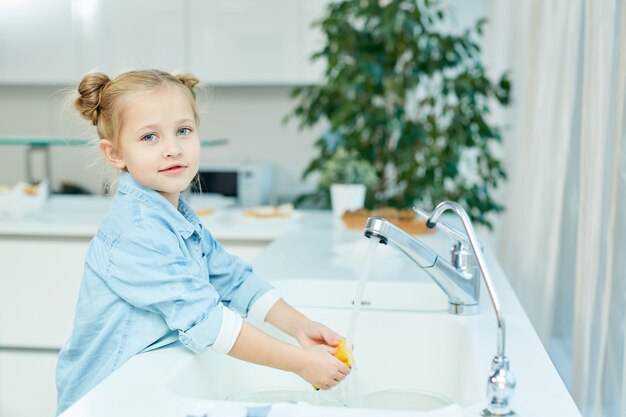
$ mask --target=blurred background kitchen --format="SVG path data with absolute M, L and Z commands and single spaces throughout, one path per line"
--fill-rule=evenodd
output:
M 481 150 L 500 162 L 508 177 L 478 178 L 490 198 L 473 202 L 463 194 L 456 194 L 484 227 L 483 237 L 492 247 L 551 358 L 584 416 L 626 416 L 626 302 L 626 224 L 625 220 L 626 142 L 626 7 L 622 0 L 524 0 L 512 2 L 489 0 L 448 0 L 436 3 L 417 1 L 426 10 L 437 7 L 445 11 L 445 19 L 434 24 L 442 34 L 460 35 L 486 17 L 482 32 L 472 32 L 480 63 L 495 92 L 486 95 L 485 121 L 494 129 L 488 147 Z M 301 117 L 291 115 L 299 102 L 289 94 L 298 86 L 327 84 L 324 59 L 312 62 L 310 56 L 324 47 L 326 39 L 320 27 L 310 25 L 325 14 L 330 0 L 130 0 L 0 0 L 0 181 L 6 194 L 15 184 L 49 179 L 51 192 L 86 193 L 102 197 L 105 178 L 96 147 L 85 143 L 94 139 L 95 129 L 78 116 L 67 97 L 85 73 L 96 69 L 112 76 L 127 69 L 148 68 L 191 72 L 204 82 L 200 137 L 207 142 L 201 160 L 207 171 L 235 172 L 249 166 L 269 167 L 267 191 L 249 201 L 248 206 L 279 205 L 318 190 L 319 170 L 303 179 L 302 174 L 313 160 L 333 154 L 328 138 L 338 133 L 326 119 L 300 130 Z M 79 239 L 65 238 L 65 251 L 53 252 L 47 244 L 52 238 L 28 229 L 23 216 L 8 210 L 0 214 L 1 242 L 5 250 L 0 256 L 0 416 L 42 415 L 54 409 L 54 388 L 50 381 L 62 335 L 36 338 L 37 326 L 49 328 L 43 317 L 65 317 L 72 312 L 82 265 L 74 259 L 66 271 L 74 283 L 68 286 L 53 273 L 28 283 L 13 278 L 26 270 L 25 263 L 37 263 L 41 273 L 67 263 L 70 255 L 80 259 L 85 247 Z M 430 210 L 440 196 L 454 196 L 471 175 L 456 157 L 452 186 L 441 182 L 439 191 L 414 190 L 416 203 Z M 233 246 L 252 259 L 258 244 L 247 238 L 233 238 Z M 419 107 L 419 90 L 405 105 Z M 390 201 L 369 194 L 368 205 Z M 378 1 L 380 8 L 395 4 L 394 0 Z M 315 199 L 304 202 L 304 207 L 316 207 Z M 442 128 L 443 148 L 448 133 Z M 324 148 L 314 146 L 321 137 Z

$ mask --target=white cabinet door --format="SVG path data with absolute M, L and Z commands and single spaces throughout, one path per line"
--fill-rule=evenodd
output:
M 72 7 L 72 0 L 25 0 L 21 1 L 0 1 L 0 84 L 40 84 L 75 83 L 80 76 L 80 10 Z
M 89 240 L 13 238 L 3 238 L 0 242 L 0 346 L 47 348 L 60 348 L 69 337 L 73 323 L 74 312 L 83 271 L 84 260 Z
M 102 71 L 111 76 L 125 70 L 143 68 L 157 68 L 169 71 L 185 71 L 186 34 L 184 22 L 185 16 L 185 2 L 165 0 L 136 0 L 129 2 L 121 0 L 23 0 L 19 1 L 0 1 L 0 83 L 7 84 L 76 84 L 84 73 L 96 70 Z
M 277 84 L 294 84 L 299 82 L 299 68 L 298 59 L 301 47 L 298 32 L 301 19 L 301 1 L 287 0 L 212 0 L 189 0 L 190 40 L 190 70 L 204 81 L 214 85 Z
M 56 395 L 55 372 L 58 354 L 53 352 L 47 353 L 43 352 L 5 351 L 0 350 L 0 417 L 19 417 L 54 416 L 56 412 Z
M 324 58 L 319 58 L 314 62 L 311 61 L 311 56 L 319 51 L 324 47 L 325 39 L 319 27 L 312 28 L 312 24 L 322 18 L 326 13 L 327 6 L 333 0 L 303 0 L 300 2 L 301 18 L 298 33 L 301 40 L 301 47 L 297 58 L 299 67 L 299 78 L 300 84 L 317 84 L 321 83 L 326 66 Z
M 96 70 L 102 71 L 111 77 L 125 70 L 148 68 L 154 68 L 170 71 L 181 71 L 185 69 L 185 2 L 166 0 L 108 0 L 96 2 L 96 9 L 90 25 L 84 28 L 83 39 L 83 66 L 87 71 Z
M 0 84 L 75 84 L 87 72 L 97 70 L 112 76 L 129 69 L 157 68 L 169 71 L 190 71 L 211 85 L 291 85 L 318 82 L 324 67 L 322 61 L 313 65 L 309 58 L 321 45 L 321 35 L 310 27 L 313 20 L 318 18 L 330 0 L 190 0 L 182 1 L 160 0 L 136 0 L 129 2 L 122 0 L 23 0 L 19 1 L 0 1 Z

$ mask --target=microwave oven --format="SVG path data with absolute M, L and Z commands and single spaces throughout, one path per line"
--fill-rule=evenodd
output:
M 250 207 L 270 204 L 273 197 L 273 169 L 271 165 L 262 163 L 257 163 L 253 164 L 220 164 L 204 165 L 199 168 L 199 187 L 195 180 L 192 184 L 191 191 L 195 193 L 214 193 L 222 195 L 226 197 L 233 197 L 239 206 L 244 207 Z

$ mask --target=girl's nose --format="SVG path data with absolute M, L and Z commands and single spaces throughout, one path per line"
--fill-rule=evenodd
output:
M 164 152 L 164 156 L 167 157 L 176 157 L 180 156 L 183 152 L 177 137 L 170 137 L 169 139 L 168 137 L 166 148 Z

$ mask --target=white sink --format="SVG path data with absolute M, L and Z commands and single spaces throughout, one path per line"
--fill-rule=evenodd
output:
M 485 387 L 485 372 L 478 372 L 476 356 L 473 351 L 470 332 L 465 320 L 442 313 L 419 313 L 361 310 L 354 340 L 355 348 L 354 354 L 358 367 L 358 386 L 361 394 L 390 389 L 429 391 L 445 397 L 461 406 L 472 404 L 483 399 Z M 248 392 L 266 389 L 295 389 L 313 392 L 313 388 L 296 375 L 240 361 L 209 351 L 197 356 L 168 383 L 168 388 L 174 393 L 195 399 L 222 400 Z M 322 322 L 341 332 L 349 326 L 350 310 L 302 308 L 303 312 L 312 319 Z M 278 336 L 279 334 L 267 326 L 266 331 Z M 215 378 L 214 375 L 229 376 Z M 330 395 L 340 395 L 331 391 Z

